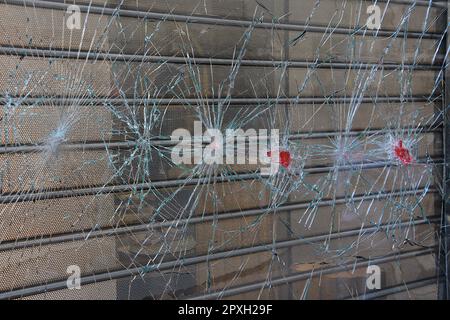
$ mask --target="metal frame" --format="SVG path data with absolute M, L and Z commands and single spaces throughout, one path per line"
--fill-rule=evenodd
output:
M 448 57 L 445 58 L 444 65 L 445 69 L 444 78 L 444 102 L 442 107 L 443 111 L 444 126 L 443 131 L 444 162 L 443 171 L 443 189 L 442 210 L 440 240 L 440 252 L 438 264 L 440 269 L 444 273 L 443 280 L 439 287 L 439 292 L 438 294 L 440 299 L 449 300 L 450 298 L 450 281 L 449 277 L 450 273 L 449 256 L 449 249 L 450 241 L 449 237 L 450 233 L 449 227 L 450 209 L 450 172 L 449 168 L 450 162 L 450 107 L 450 70 L 448 67 Z M 446 43 L 446 53 L 448 53 L 450 42 L 450 38 L 448 35 L 448 31 L 450 23 L 450 2 L 447 1 L 447 14 L 446 18 L 447 28 L 445 43 Z

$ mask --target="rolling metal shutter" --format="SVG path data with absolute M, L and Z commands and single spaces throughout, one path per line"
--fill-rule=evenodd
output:
M 0 299 L 216 299 L 221 298 L 256 299 L 438 298 L 439 284 L 446 271 L 438 253 L 445 243 L 441 238 L 444 149 L 443 145 L 444 65 L 446 54 L 447 3 L 442 1 L 238 0 L 53 1 L 1 0 L 0 5 L 0 90 L 2 107 L 0 113 Z M 280 129 L 283 150 L 288 150 L 293 160 L 274 177 L 261 176 L 258 165 L 175 166 L 171 160 L 171 133 L 179 127 L 193 132 L 195 120 L 217 129 Z M 378 265 L 382 271 L 382 289 L 369 291 L 366 286 L 368 265 Z M 382 10 L 381 30 L 366 29 L 367 7 L 374 4 Z M 81 29 L 67 29 L 68 7 L 75 3 L 81 10 Z M 67 289 L 68 266 L 78 266 L 81 271 L 81 289 Z M 402 142 L 410 160 L 402 159 L 396 150 Z

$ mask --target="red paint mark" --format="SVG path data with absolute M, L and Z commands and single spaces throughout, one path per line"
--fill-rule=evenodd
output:
M 394 151 L 396 156 L 403 164 L 408 165 L 412 163 L 413 159 L 408 149 L 403 146 L 403 141 L 401 140 L 399 140 L 397 145 L 394 147 Z
M 291 155 L 289 151 L 280 151 L 279 154 L 279 162 L 283 167 L 288 168 L 291 162 Z M 271 157 L 272 155 L 271 151 L 270 151 L 266 153 L 268 157 Z

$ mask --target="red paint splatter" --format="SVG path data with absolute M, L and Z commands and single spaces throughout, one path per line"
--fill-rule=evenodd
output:
M 279 154 L 279 162 L 283 167 L 288 168 L 291 162 L 291 155 L 289 151 L 280 151 Z M 271 151 L 270 151 L 266 153 L 268 157 L 271 157 L 272 155 Z
M 396 156 L 403 164 L 408 165 L 412 163 L 413 159 L 408 149 L 403 146 L 403 141 L 401 140 L 399 140 L 397 145 L 394 147 L 394 151 Z

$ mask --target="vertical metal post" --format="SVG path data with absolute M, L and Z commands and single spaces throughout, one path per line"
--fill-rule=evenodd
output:
M 439 285 L 439 298 L 447 300 L 450 298 L 449 265 L 449 258 L 450 210 L 450 199 L 449 195 L 450 189 L 450 125 L 450 114 L 449 110 L 450 100 L 450 70 L 447 68 L 448 60 L 447 56 L 445 56 L 444 65 L 444 75 L 443 79 L 444 83 L 443 87 L 444 93 L 442 108 L 444 126 L 443 135 L 443 142 L 444 162 L 442 175 L 443 175 L 442 215 L 440 238 L 439 275 L 443 274 L 444 278 Z M 446 30 L 449 31 L 450 15 L 450 2 L 447 2 L 446 23 Z M 447 32 L 445 41 L 446 45 L 445 55 L 448 51 L 450 40 Z

